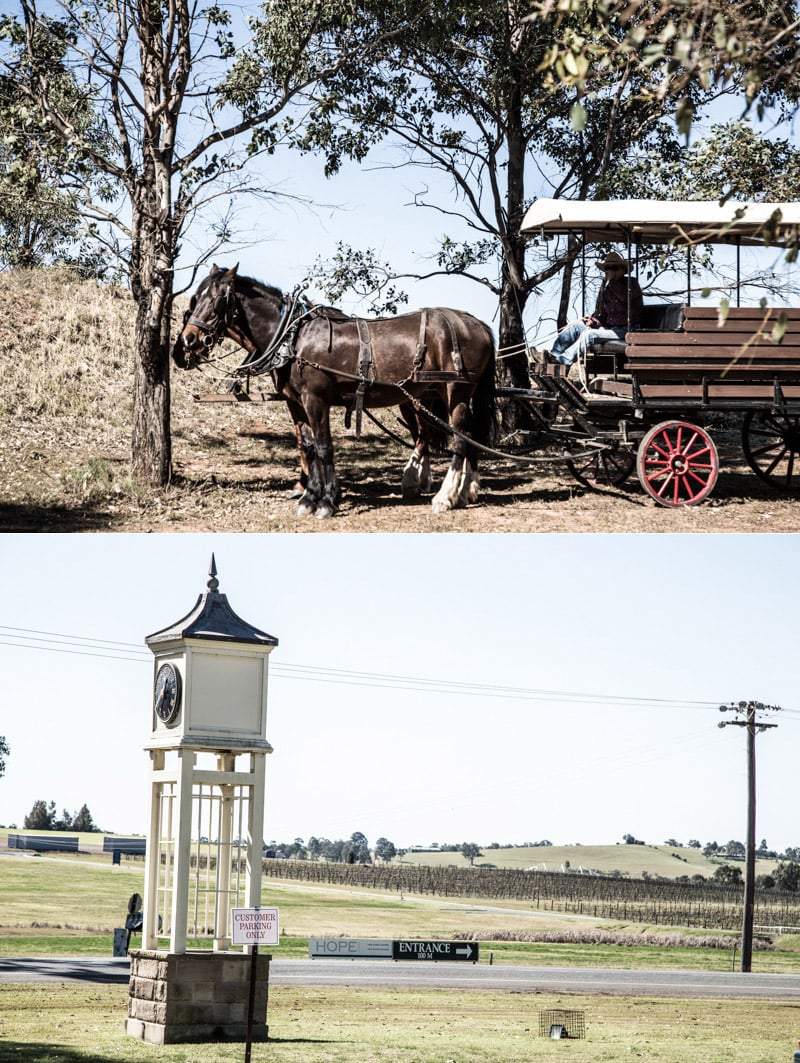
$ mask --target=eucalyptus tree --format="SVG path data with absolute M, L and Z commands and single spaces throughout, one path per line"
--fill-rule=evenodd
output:
M 754 105 L 759 114 L 775 104 L 794 113 L 800 96 L 800 12 L 795 0 L 557 0 L 530 0 L 529 17 L 534 24 L 551 26 L 554 34 L 544 64 L 550 85 L 574 88 L 581 97 L 591 93 L 591 78 L 597 69 L 622 59 L 646 74 L 640 92 L 650 98 L 675 98 L 678 124 L 688 134 L 696 111 L 691 96 L 693 88 L 724 89 L 735 83 L 747 108 Z M 579 12 L 584 30 L 577 30 L 572 18 Z
M 76 157 L 70 146 L 55 136 L 29 102 L 35 70 L 20 47 L 19 29 L 7 15 L 0 18 L 0 40 L 8 40 L 15 55 L 7 71 L 0 73 L 0 265 L 6 268 L 30 268 L 62 262 L 74 264 L 96 276 L 105 266 L 80 218 L 78 187 L 96 177 L 81 159 Z M 75 124 L 90 138 L 96 130 L 93 111 L 83 100 L 80 89 L 62 63 L 67 45 L 57 25 L 44 18 L 39 32 L 33 35 L 30 49 L 36 53 L 38 64 L 50 68 L 54 96 L 60 95 L 62 106 L 71 110 Z
M 246 182 L 245 164 L 257 154 L 272 151 L 291 117 L 292 101 L 355 58 L 362 58 L 383 34 L 373 23 L 365 27 L 352 0 L 266 0 L 252 29 L 238 22 L 239 4 L 199 6 L 191 0 L 51 0 L 49 17 L 41 16 L 34 0 L 17 0 L 18 12 L 4 21 L 6 48 L 0 56 L 0 71 L 9 73 L 23 56 L 32 76 L 22 87 L 43 128 L 122 192 L 118 198 L 102 199 L 85 187 L 81 211 L 110 226 L 125 263 L 135 304 L 132 476 L 138 482 L 160 487 L 171 479 L 169 356 L 176 260 L 187 228 L 205 204 Z M 63 71 L 79 86 L 82 108 L 91 106 L 96 120 L 90 134 L 58 89 Z M 43 42 L 57 40 L 64 52 L 43 47 Z M 258 85 L 257 93 L 243 94 L 243 83 Z M 229 69 L 235 56 L 240 57 L 233 75 Z M 58 70 L 49 56 L 59 53 Z
M 438 249 L 435 272 L 462 274 L 488 287 L 498 298 L 502 374 L 509 383 L 527 384 L 523 316 L 528 299 L 546 280 L 560 273 L 576 249 L 555 261 L 524 241 L 519 228 L 533 192 L 573 198 L 606 198 L 627 193 L 608 184 L 611 164 L 623 154 L 646 147 L 672 158 L 680 148 L 674 125 L 660 121 L 674 105 L 672 98 L 649 96 L 642 90 L 649 74 L 620 52 L 586 75 L 579 89 L 555 80 L 548 62 L 565 22 L 559 9 L 531 19 L 529 0 L 444 0 L 437 4 L 404 4 L 405 17 L 415 14 L 413 29 L 391 36 L 356 75 L 351 68 L 314 99 L 312 112 L 297 141 L 308 150 L 324 150 L 328 172 L 336 172 L 345 157 L 363 159 L 374 145 L 384 140 L 403 147 L 402 162 L 441 171 L 448 176 L 452 195 L 446 202 L 432 201 L 421 191 L 416 202 L 435 211 L 445 227 L 465 226 L 471 237 L 464 240 L 445 232 Z M 575 32 L 586 29 L 580 9 L 569 13 L 566 20 Z M 368 1 L 363 8 L 377 20 L 383 17 L 379 6 Z M 699 103 L 704 90 L 692 85 L 693 99 Z

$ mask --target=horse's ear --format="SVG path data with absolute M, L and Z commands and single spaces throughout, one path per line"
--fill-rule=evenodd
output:
M 214 262 L 211 268 L 210 275 L 212 278 L 216 276 L 223 271 Z
M 234 266 L 226 271 L 226 278 L 232 278 L 237 275 L 239 263 Z

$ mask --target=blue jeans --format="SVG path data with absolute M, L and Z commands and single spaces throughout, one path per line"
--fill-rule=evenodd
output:
M 560 362 L 565 365 L 573 365 L 579 354 L 596 345 L 610 340 L 623 339 L 628 331 L 626 327 L 611 328 L 607 327 L 591 327 L 579 320 L 566 326 L 559 334 L 553 344 L 551 354 Z

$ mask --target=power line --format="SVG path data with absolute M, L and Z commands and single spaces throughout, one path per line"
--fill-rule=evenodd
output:
M 716 712 L 719 701 L 697 701 L 562 690 L 470 682 L 306 665 L 275 661 L 269 666 L 273 677 L 289 680 L 462 696 L 568 704 L 593 704 L 622 708 L 691 708 Z M 145 663 L 152 659 L 148 648 L 134 643 L 3 625 L 0 625 L 0 646 L 88 656 Z M 800 710 L 786 710 L 787 714 L 800 716 Z

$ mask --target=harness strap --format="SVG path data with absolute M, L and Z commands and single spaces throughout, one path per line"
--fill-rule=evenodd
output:
M 428 309 L 421 311 L 419 340 L 413 363 L 413 370 L 410 380 L 417 382 L 427 381 L 446 382 L 469 378 L 469 374 L 465 373 L 463 360 L 456 326 L 452 318 L 446 311 L 440 310 L 433 311 L 444 323 L 450 340 L 452 360 L 455 372 L 446 370 L 423 370 L 424 359 L 427 350 L 426 337 Z
M 419 371 L 422 367 L 427 349 L 426 338 L 427 316 L 427 308 L 422 310 L 420 317 L 420 326 L 418 343 L 413 363 L 414 371 Z
M 451 316 L 442 310 L 441 314 L 447 326 L 450 336 L 452 357 L 455 368 L 458 373 L 463 373 L 464 369 L 459 340 L 455 326 Z
M 355 396 L 356 424 L 356 437 L 360 439 L 361 433 L 362 414 L 364 407 L 364 398 L 374 376 L 373 355 L 372 343 L 368 323 L 362 319 L 356 319 L 359 339 L 359 351 L 358 374 L 359 380 Z

